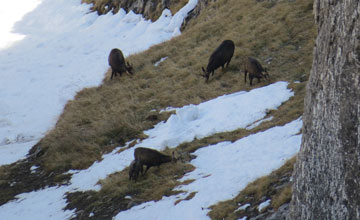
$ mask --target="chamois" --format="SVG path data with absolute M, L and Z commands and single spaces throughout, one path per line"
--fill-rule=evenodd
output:
M 266 68 L 263 68 L 259 62 L 255 58 L 249 57 L 248 57 L 245 62 L 244 68 L 245 76 L 245 84 L 246 82 L 247 73 L 249 73 L 250 86 L 251 84 L 252 86 L 252 80 L 255 78 L 259 79 L 258 80 L 258 82 L 260 82 L 260 78 L 264 78 L 268 80 L 269 80 L 269 75 Z M 264 71 L 264 75 L 263 73 Z
M 137 177 L 138 177 L 139 173 L 142 173 L 142 166 L 141 166 L 139 161 L 137 160 L 133 160 L 130 165 L 129 172 L 129 180 L 133 180 L 132 179 L 136 181 Z
M 227 68 L 228 66 L 234 53 L 235 46 L 233 41 L 231 40 L 224 40 L 211 55 L 209 59 L 206 71 L 203 66 L 202 69 L 204 73 L 202 76 L 206 78 L 206 82 L 207 82 L 210 76 L 210 74 L 214 75 L 215 70 L 221 66 L 223 70 L 224 68 L 225 63 Z
M 175 162 L 177 159 L 174 155 L 174 151 L 172 155 L 172 156 L 165 155 L 161 153 L 156 150 L 148 148 L 139 147 L 135 149 L 134 154 L 135 160 L 140 162 L 139 163 L 141 168 L 140 167 L 140 172 L 144 175 L 150 167 L 155 166 L 159 166 L 164 163 L 167 163 L 173 161 Z M 145 172 L 143 172 L 143 165 L 146 165 L 146 169 Z
M 115 48 L 111 50 L 111 51 L 108 58 L 108 62 L 111 67 L 112 70 L 111 79 L 119 73 L 120 77 L 124 71 L 132 75 L 133 73 L 133 69 L 132 65 L 128 62 L 125 63 L 125 59 L 121 50 Z

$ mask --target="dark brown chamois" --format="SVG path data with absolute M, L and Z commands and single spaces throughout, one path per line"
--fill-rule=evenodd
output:
M 142 166 L 141 166 L 139 161 L 137 160 L 133 160 L 130 165 L 129 170 L 129 180 L 134 180 L 136 181 L 139 174 L 140 173 L 142 172 Z
M 230 40 L 224 40 L 211 55 L 209 59 L 206 71 L 203 66 L 202 69 L 204 73 L 203 76 L 201 73 L 201 76 L 205 77 L 207 82 L 210 76 L 210 74 L 214 75 L 215 70 L 221 66 L 223 70 L 224 68 L 225 63 L 227 68 L 233 56 L 235 48 L 234 42 Z
M 126 73 L 133 74 L 133 67 L 128 63 L 130 62 L 125 63 L 125 59 L 121 50 L 115 48 L 111 50 L 111 51 L 108 58 L 108 62 L 111 67 L 112 70 L 111 79 L 119 73 L 120 77 L 124 72 Z
M 264 78 L 268 80 L 270 80 L 269 77 L 269 75 L 266 68 L 263 68 L 259 62 L 255 58 L 249 57 L 245 60 L 244 70 L 245 74 L 245 82 L 246 84 L 247 73 L 249 73 L 250 86 L 251 84 L 252 86 L 252 80 L 255 78 L 259 79 L 258 80 L 258 82 L 260 82 L 260 78 Z M 264 71 L 264 75 L 263 73 Z
M 173 161 L 175 162 L 177 159 L 174 155 L 174 151 L 172 155 L 172 156 L 165 155 L 156 150 L 148 148 L 139 147 L 135 149 L 134 154 L 135 160 L 139 161 L 140 167 L 140 172 L 144 175 L 150 167 L 155 166 L 159 166 L 164 163 L 167 163 Z M 143 165 L 147 166 L 145 172 L 143 172 Z

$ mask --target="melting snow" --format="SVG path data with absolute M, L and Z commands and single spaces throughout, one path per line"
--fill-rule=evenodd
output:
M 241 206 L 236 210 L 235 209 L 235 213 L 237 211 L 246 210 L 246 208 L 250 207 L 250 204 L 245 204 Z
M 196 180 L 188 185 L 179 186 L 176 190 L 185 190 L 187 193 L 181 194 L 182 198 L 186 198 L 191 192 L 196 192 L 195 196 L 190 200 L 185 200 L 179 203 L 175 207 L 175 202 L 179 199 L 178 196 L 163 197 L 161 201 L 145 203 L 118 214 L 115 219 L 155 219 L 159 220 L 176 219 L 195 219 L 199 220 L 211 219 L 206 215 L 209 211 L 208 207 L 217 203 L 217 202 L 233 198 L 236 195 L 249 183 L 260 177 L 268 174 L 275 169 L 279 168 L 285 161 L 295 155 L 299 151 L 301 140 L 301 135 L 296 135 L 300 130 L 303 122 L 299 119 L 280 127 L 275 127 L 262 132 L 257 133 L 241 139 L 233 143 L 229 142 L 224 142 L 199 149 L 195 152 L 196 158 L 190 162 L 197 168 L 195 170 L 184 177 L 182 181 L 191 180 Z M 205 175 L 210 175 L 206 178 L 201 178 Z M 156 210 L 167 210 L 162 212 Z
M 162 58 L 153 65 L 156 66 L 156 67 L 160 65 L 159 64 L 166 60 L 168 57 L 164 57 Z
M 258 208 L 257 208 L 260 213 L 262 210 L 270 205 L 271 200 L 269 200 L 271 199 L 267 200 L 263 202 L 260 204 L 259 204 Z

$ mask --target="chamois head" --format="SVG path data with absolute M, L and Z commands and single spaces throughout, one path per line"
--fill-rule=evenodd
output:
M 133 66 L 127 61 L 125 67 L 128 73 L 130 73 L 132 76 L 134 74 L 133 70 Z

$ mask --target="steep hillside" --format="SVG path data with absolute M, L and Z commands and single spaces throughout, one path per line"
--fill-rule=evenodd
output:
M 89 166 L 103 151 L 141 136 L 141 132 L 150 127 L 160 120 L 162 116 L 151 110 L 159 110 L 169 106 L 178 107 L 192 103 L 196 104 L 223 94 L 241 90 L 247 90 L 251 87 L 243 82 L 243 58 L 248 55 L 256 57 L 264 64 L 264 60 L 271 60 L 267 66 L 270 70 L 271 81 L 285 80 L 292 82 L 297 81 L 301 83 L 291 84 L 299 94 L 303 95 L 304 83 L 310 68 L 314 34 L 312 18 L 312 2 L 279 2 L 268 9 L 268 3 L 258 3 L 250 1 L 244 1 L 225 4 L 220 1 L 210 5 L 201 15 L 198 20 L 191 22 L 191 27 L 180 36 L 168 42 L 154 47 L 143 53 L 131 56 L 128 58 L 135 68 L 135 75 L 131 77 L 126 76 L 110 81 L 107 73 L 102 87 L 85 89 L 77 95 L 75 100 L 68 103 L 55 129 L 48 134 L 39 144 L 47 154 L 42 161 L 47 170 L 59 169 L 66 170 L 71 168 L 80 169 Z M 235 54 L 230 66 L 224 74 L 219 68 L 208 84 L 204 79 L 201 75 L 201 66 L 206 66 L 209 55 L 219 44 L 223 39 L 232 39 L 236 44 Z M 288 110 L 289 118 L 283 117 L 278 120 L 289 121 L 302 114 L 302 97 L 299 97 L 298 106 Z M 169 57 L 157 67 L 153 64 L 164 57 Z M 229 16 L 227 4 L 232 4 L 231 12 L 235 15 Z M 263 82 L 254 86 L 260 86 L 268 83 Z M 79 158 L 84 153 L 89 156 Z
M 303 112 L 303 102 L 306 82 L 311 67 L 313 46 L 316 33 L 314 28 L 312 10 L 313 0 L 292 1 L 219 0 L 208 4 L 196 19 L 190 20 L 182 35 L 162 44 L 153 47 L 142 53 L 133 55 L 127 58 L 136 70 L 132 77 L 125 75 L 109 80 L 110 70 L 106 73 L 103 83 L 100 87 L 84 89 L 71 101 L 66 106 L 54 129 L 31 150 L 29 159 L 20 163 L 0 168 L 1 183 L 25 181 L 23 187 L 15 189 L 5 184 L 1 185 L 0 205 L 5 203 L 19 193 L 40 188 L 44 186 L 65 184 L 69 179 L 70 174 L 63 174 L 71 169 L 86 169 L 104 154 L 129 141 L 145 138 L 143 131 L 152 127 L 157 123 L 168 118 L 169 113 L 159 113 L 161 109 L 171 106 L 180 107 L 189 104 L 197 104 L 221 95 L 263 86 L 270 83 L 262 81 L 252 86 L 244 82 L 243 61 L 246 56 L 254 56 L 269 69 L 271 82 L 288 81 L 295 94 L 291 99 L 276 110 L 268 112 L 272 119 L 251 130 L 241 129 L 232 132 L 222 133 L 180 145 L 177 149 L 182 152 L 194 152 L 196 149 L 227 140 L 234 141 L 254 133 L 279 125 L 283 125 L 300 117 Z M 103 188 L 98 192 L 90 191 L 68 194 L 69 208 L 77 208 L 78 214 L 83 213 L 86 217 L 93 211 L 96 217 L 109 218 L 121 210 L 128 209 L 136 204 L 151 200 L 158 200 L 164 195 L 177 194 L 172 189 L 180 183 L 173 176 L 180 177 L 195 168 L 185 163 L 179 163 L 161 170 L 161 177 L 149 171 L 148 177 L 133 184 L 127 181 L 127 170 L 114 174 L 101 182 Z M 229 67 L 223 71 L 219 68 L 208 82 L 201 76 L 201 67 L 206 65 L 211 52 L 226 38 L 235 41 L 235 53 Z M 41 172 L 31 175 L 22 170 L 28 169 L 33 165 L 38 165 Z M 131 203 L 120 198 L 129 194 L 134 195 L 136 202 Z M 153 65 L 162 58 L 167 58 L 157 66 Z M 28 182 L 24 180 L 24 175 L 29 175 Z M 134 146 L 135 141 L 128 146 Z M 185 161 L 193 159 L 189 157 Z

